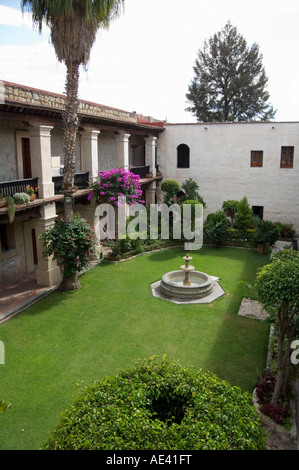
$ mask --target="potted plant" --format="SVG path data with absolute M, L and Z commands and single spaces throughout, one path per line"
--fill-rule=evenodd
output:
M 6 197 L 4 197 L 0 192 L 0 209 L 1 207 L 5 207 L 7 206 L 7 202 Z
M 14 201 L 16 205 L 21 205 L 28 204 L 30 201 L 30 196 L 28 194 L 24 193 L 15 193 L 13 196 Z
M 39 186 L 35 188 L 29 185 L 27 185 L 26 188 L 26 192 L 29 196 L 30 197 L 30 201 L 34 201 L 36 198 L 36 193 L 39 188 Z

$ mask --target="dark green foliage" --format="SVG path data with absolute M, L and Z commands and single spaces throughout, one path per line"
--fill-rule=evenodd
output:
M 277 405 L 284 386 L 286 383 L 286 369 L 290 356 L 292 341 L 296 332 L 299 319 L 299 257 L 298 252 L 287 249 L 274 254 L 271 262 L 258 270 L 255 286 L 259 299 L 264 308 L 277 319 L 278 327 L 277 336 L 278 340 L 277 349 L 277 356 L 278 370 L 271 405 Z
M 54 226 L 41 235 L 40 238 L 45 244 L 44 256 L 52 256 L 56 259 L 62 260 L 64 268 L 64 275 L 69 276 L 87 267 L 90 261 L 96 255 L 96 236 L 94 231 L 83 218 L 75 214 L 72 220 L 69 221 L 63 218 L 57 220 Z
M 60 422 L 45 444 L 45 449 L 56 450 L 205 450 L 227 449 L 244 450 L 264 449 L 265 441 L 260 421 L 251 403 L 250 395 L 242 392 L 238 387 L 233 387 L 213 374 L 183 367 L 178 363 L 165 358 L 151 357 L 136 364 L 135 368 L 122 371 L 116 376 L 106 378 L 85 389 L 84 393 L 63 415 Z
M 236 227 L 242 230 L 246 230 L 250 228 L 252 224 L 253 220 L 253 212 L 248 203 L 248 201 L 246 197 L 245 197 L 239 202 L 238 209 L 236 216 Z
M 177 193 L 178 193 L 180 189 L 180 184 L 175 180 L 171 179 L 167 179 L 162 182 L 161 186 L 161 190 L 165 193 L 164 196 L 164 202 L 168 205 L 170 205 L 176 201 L 172 200 L 177 197 Z
M 169 179 L 167 179 L 162 182 L 161 187 L 162 191 L 166 192 L 167 193 L 175 193 L 179 191 L 180 190 L 180 186 L 178 182 L 175 180 Z
M 289 418 L 289 408 L 288 401 L 279 400 L 281 401 L 277 404 L 271 404 L 271 402 L 275 386 L 276 380 L 275 376 L 269 371 L 267 369 L 260 378 L 256 386 L 256 394 L 260 401 L 261 406 L 260 409 L 261 412 L 272 419 L 277 423 L 281 423 Z
M 204 42 L 204 46 L 198 53 L 194 68 L 195 75 L 188 89 L 187 98 L 191 105 L 186 109 L 196 115 L 197 121 L 206 122 L 245 121 L 260 120 L 265 121 L 274 118 L 276 112 L 268 102 L 269 94 L 266 90 L 268 80 L 262 62 L 262 57 L 259 51 L 259 46 L 255 43 L 250 47 L 232 24 L 228 22 L 223 29 Z
M 228 239 L 228 226 L 226 217 L 224 213 L 220 210 L 215 213 L 209 215 L 204 225 L 204 236 L 213 242 L 214 244 L 219 245 Z
M 268 245 L 270 246 L 272 245 L 278 240 L 279 236 L 279 229 L 275 224 L 270 221 L 264 220 L 262 220 L 258 222 L 254 238 L 255 243 L 258 244 Z
M 183 197 L 179 198 L 184 202 L 189 200 L 196 201 L 200 202 L 203 206 L 205 209 L 206 205 L 206 204 L 203 199 L 200 195 L 198 191 L 199 190 L 199 186 L 196 181 L 192 180 L 192 178 L 190 178 L 183 182 L 181 186 L 184 191 L 185 195 Z

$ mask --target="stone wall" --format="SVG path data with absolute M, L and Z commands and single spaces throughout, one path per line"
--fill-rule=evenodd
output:
M 158 146 L 158 161 L 162 172 L 165 178 L 173 178 L 181 183 L 189 178 L 196 180 L 200 187 L 199 191 L 207 204 L 205 215 L 220 209 L 224 200 L 230 199 L 241 200 L 245 195 L 251 206 L 264 206 L 264 219 L 283 222 L 287 224 L 292 223 L 295 229 L 299 232 L 299 197 L 298 188 L 299 166 L 299 123 L 285 123 L 240 123 L 190 124 L 166 125 L 166 131 L 160 135 Z M 177 167 L 177 146 L 183 143 L 190 147 L 190 168 L 182 169 Z M 280 168 L 281 146 L 294 146 L 294 163 L 293 168 Z M 251 150 L 263 150 L 263 167 L 250 167 Z
M 7 82 L 4 82 L 5 88 L 5 100 L 15 102 L 22 103 L 39 107 L 45 107 L 60 110 L 65 110 L 65 95 L 52 93 Z M 80 100 L 79 113 L 92 116 L 109 118 L 109 119 L 125 121 L 135 123 L 137 123 L 137 118 L 136 114 L 90 102 Z

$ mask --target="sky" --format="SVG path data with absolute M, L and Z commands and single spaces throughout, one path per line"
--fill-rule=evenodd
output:
M 195 116 L 185 110 L 188 105 L 185 97 L 194 74 L 193 68 L 198 52 L 205 40 L 222 29 L 229 19 L 247 41 L 248 47 L 257 42 L 263 58 L 263 64 L 269 80 L 267 88 L 270 94 L 270 102 L 277 111 L 275 121 L 299 121 L 299 0 L 252 0 L 245 2 L 238 0 L 183 0 L 125 0 L 125 8 L 121 16 L 111 24 L 109 30 L 100 30 L 92 50 L 90 61 L 86 70 L 81 69 L 80 76 L 79 98 L 104 105 L 142 114 L 173 123 L 188 123 L 196 122 Z M 45 26 L 42 35 L 33 27 L 31 13 L 21 13 L 20 0 L 0 0 L 0 55 L 1 65 L 0 80 L 8 81 L 57 93 L 63 93 L 65 88 L 65 66 L 57 60 L 54 49 L 50 41 L 50 32 Z

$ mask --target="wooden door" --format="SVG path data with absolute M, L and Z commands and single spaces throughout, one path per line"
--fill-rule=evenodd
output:
M 31 162 L 30 147 L 30 139 L 28 138 L 22 138 L 22 150 L 23 170 L 23 179 L 32 178 Z

